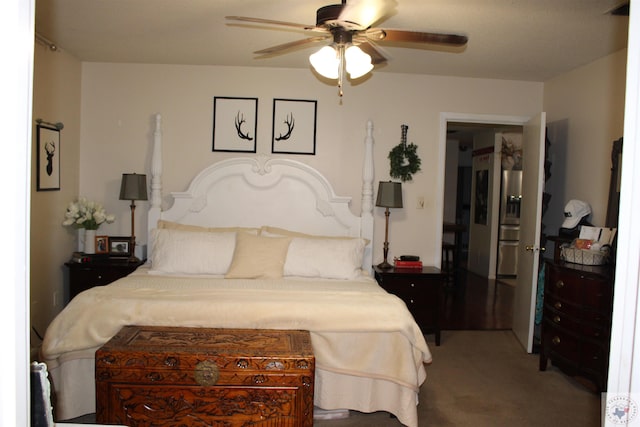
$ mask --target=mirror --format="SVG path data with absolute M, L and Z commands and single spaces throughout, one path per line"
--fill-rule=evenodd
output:
M 623 137 L 613 142 L 611 157 L 612 164 L 607 212 L 605 224 L 606 227 L 617 228 L 620 196 L 621 176 L 622 155 Z

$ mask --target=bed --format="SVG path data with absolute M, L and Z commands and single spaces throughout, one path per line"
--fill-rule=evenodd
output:
M 316 359 L 315 406 L 324 410 L 347 409 L 365 412 L 386 411 L 395 415 L 406 426 L 417 427 L 418 390 L 426 378 L 425 364 L 431 363 L 430 351 L 420 330 L 404 303 L 378 286 L 371 276 L 373 233 L 373 151 L 372 124 L 368 122 L 364 146 L 361 215 L 354 215 L 349 208 L 350 198 L 337 196 L 328 180 L 318 170 L 295 160 L 265 156 L 233 158 L 215 163 L 196 174 L 185 192 L 172 193 L 167 208 L 163 209 L 161 116 L 155 122 L 148 219 L 148 263 L 132 274 L 109 285 L 90 289 L 76 296 L 53 321 L 46 332 L 42 348 L 56 394 L 57 419 L 69 419 L 95 411 L 94 352 L 127 324 L 141 325 L 273 329 L 309 329 Z

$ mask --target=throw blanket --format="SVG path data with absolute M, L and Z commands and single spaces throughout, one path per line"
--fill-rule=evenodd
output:
M 426 376 L 423 364 L 431 362 L 431 356 L 423 335 L 403 302 L 395 296 L 387 293 L 368 276 L 355 281 L 296 279 L 261 280 L 251 279 L 225 279 L 214 277 L 158 276 L 149 274 L 144 269 L 107 286 L 95 287 L 76 296 L 49 326 L 43 344 L 42 353 L 50 369 L 89 349 L 97 349 L 112 337 L 125 325 L 143 325 L 266 329 L 303 329 L 311 332 L 317 368 L 337 373 L 391 381 L 416 392 Z

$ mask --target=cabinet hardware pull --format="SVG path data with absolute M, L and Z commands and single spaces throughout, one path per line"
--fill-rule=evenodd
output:
M 561 309 L 562 307 L 562 303 L 558 301 L 558 303 L 557 301 L 554 305 L 554 307 L 557 309 Z
M 410 284 L 411 287 L 415 287 L 415 284 L 413 283 Z
M 565 284 L 564 283 L 562 280 L 558 280 L 556 283 L 556 287 L 559 288 L 563 288 Z
M 194 377 L 197 384 L 204 386 L 212 386 L 216 384 L 219 378 L 220 373 L 217 365 L 212 361 L 206 360 L 200 362 L 196 364 L 194 371 Z
M 552 343 L 556 345 L 560 344 L 560 340 L 561 341 L 559 337 L 558 336 L 554 336 L 552 340 Z
M 553 320 L 554 320 L 555 323 L 560 323 L 561 319 L 560 316 L 556 315 Z

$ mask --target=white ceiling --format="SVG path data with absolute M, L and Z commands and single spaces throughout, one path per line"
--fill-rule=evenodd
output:
M 303 38 L 308 34 L 282 27 L 247 25 L 228 25 L 224 17 L 230 15 L 256 17 L 314 25 L 316 9 L 340 1 L 332 0 L 36 0 L 36 32 L 83 61 L 302 68 L 309 69 L 308 56 L 323 45 L 316 45 L 267 59 L 255 59 L 254 51 Z M 628 18 L 607 14 L 624 0 L 398 0 L 396 13 L 375 26 L 385 28 L 464 34 L 470 38 L 465 50 L 453 53 L 431 48 L 411 49 L 386 45 L 381 49 L 388 58 L 387 64 L 375 67 L 374 72 L 414 73 L 534 81 L 544 81 L 626 47 Z

